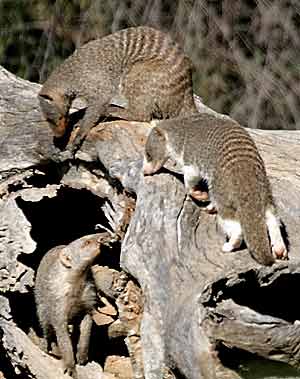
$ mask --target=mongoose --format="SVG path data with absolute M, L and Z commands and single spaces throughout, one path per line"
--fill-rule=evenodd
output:
M 38 268 L 35 283 L 35 297 L 39 321 L 43 331 L 44 337 L 49 344 L 52 336 L 56 336 L 57 344 L 63 359 L 64 371 L 76 378 L 75 361 L 71 338 L 69 334 L 68 325 L 74 323 L 76 319 L 81 319 L 79 340 L 77 350 L 77 363 L 84 364 L 87 359 L 92 322 L 91 313 L 96 302 L 96 291 L 93 282 L 89 277 L 89 271 L 91 264 L 100 253 L 102 244 L 108 244 L 113 239 L 110 233 L 105 232 L 86 236 L 76 240 L 66 246 L 59 246 L 48 251 L 42 259 Z
M 178 165 L 184 176 L 184 182 L 187 192 L 193 197 L 199 200 L 205 200 L 207 193 L 199 191 L 197 185 L 202 180 L 206 181 L 208 185 L 209 197 L 211 201 L 208 210 L 216 209 L 218 213 L 218 221 L 228 238 L 228 242 L 223 245 L 222 252 L 230 252 L 240 247 L 244 239 L 249 250 L 254 259 L 260 263 L 266 265 L 272 264 L 275 258 L 287 258 L 287 250 L 283 241 L 269 182 L 263 161 L 254 142 L 246 130 L 233 120 L 220 119 L 210 115 L 199 114 L 189 117 L 155 122 L 156 126 L 150 133 L 146 143 L 143 169 L 145 174 L 152 174 L 158 171 L 169 158 L 173 159 Z M 271 249 L 268 237 L 269 232 Z
M 143 26 L 125 29 L 89 42 L 79 48 L 50 74 L 39 93 L 40 106 L 56 137 L 61 137 L 65 135 L 68 127 L 68 115 L 73 99 L 78 98 L 85 100 L 87 107 L 78 132 L 70 148 L 73 151 L 79 146 L 90 129 L 98 122 L 100 117 L 107 115 L 108 107 L 113 106 L 115 116 L 119 110 L 123 118 L 129 120 L 148 121 L 154 118 L 167 118 L 196 112 L 192 88 L 192 65 L 179 46 L 167 34 L 152 28 Z

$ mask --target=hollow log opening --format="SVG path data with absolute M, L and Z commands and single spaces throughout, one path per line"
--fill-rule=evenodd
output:
M 31 187 L 44 189 L 51 185 L 58 185 L 55 196 L 51 197 L 45 196 L 38 201 L 31 201 L 21 196 L 16 196 L 16 204 L 25 216 L 31 227 L 30 236 L 36 244 L 35 250 L 30 254 L 22 254 L 18 256 L 18 261 L 36 272 L 40 262 L 45 253 L 55 246 L 66 245 L 81 237 L 103 231 L 102 225 L 109 230 L 111 227 L 102 208 L 105 202 L 109 203 L 109 199 L 97 196 L 87 189 L 77 189 L 60 185 L 61 175 L 54 165 L 42 173 L 31 176 L 21 183 L 12 183 L 8 189 L 12 194 L 25 189 L 27 185 Z M 108 329 L 113 322 L 117 321 L 120 315 L 116 301 L 116 293 L 108 298 L 106 293 L 98 289 L 98 318 L 93 325 L 89 349 L 89 360 L 97 363 L 107 371 L 126 379 L 132 377 L 128 347 L 125 341 L 127 331 L 123 330 L 119 333 L 109 333 Z M 36 346 L 41 346 L 42 331 L 37 316 L 33 288 L 27 286 L 28 293 L 7 292 L 6 297 L 9 302 L 11 316 L 16 326 L 24 332 Z M 120 262 L 121 242 L 117 241 L 110 247 L 102 247 L 100 256 L 94 262 L 94 267 L 101 268 L 108 274 L 117 276 L 121 274 Z M 15 379 L 21 377 L 14 370 L 5 354 L 5 349 L 1 348 L 0 353 L 1 363 L 0 370 L 5 378 Z M 78 328 L 74 327 L 72 338 L 75 350 L 78 339 Z M 21 367 L 22 375 L 27 375 L 27 367 Z M 109 314 L 105 314 L 107 306 Z
M 241 274 L 233 285 L 224 279 L 213 284 L 213 294 L 210 299 L 206 304 L 213 307 L 228 299 L 232 299 L 234 302 L 242 307 L 247 307 L 260 314 L 275 317 L 283 320 L 289 323 L 293 323 L 297 320 L 300 320 L 300 309 L 295 306 L 295 293 L 290 289 L 295 289 L 300 287 L 300 274 L 296 273 L 292 275 L 283 274 L 277 277 L 271 278 L 267 275 L 260 277 L 257 271 L 251 270 Z
M 259 266 L 246 250 L 222 255 L 220 248 L 224 240 L 216 229 L 215 217 L 200 211 L 196 204 L 186 198 L 181 175 L 170 175 L 177 170 L 172 161 L 159 175 L 144 177 L 142 171 L 142 156 L 151 125 L 144 123 L 119 121 L 99 124 L 92 129 L 73 160 L 63 157 L 63 146 L 53 145 L 53 135 L 40 114 L 37 96 L 40 85 L 20 80 L 0 67 L 0 140 L 3 150 L 0 159 L 0 334 L 0 366 L 5 378 L 65 379 L 59 360 L 44 352 L 28 338 L 33 327 L 39 335 L 33 295 L 35 272 L 44 253 L 54 246 L 66 244 L 97 231 L 96 225 L 101 224 L 120 234 L 120 242 L 102 253 L 91 269 L 99 296 L 99 303 L 93 315 L 94 323 L 88 365 L 79 367 L 79 379 L 105 379 L 105 372 L 119 379 L 161 379 L 163 372 L 166 379 L 183 376 L 189 379 L 223 379 L 300 377 L 292 371 L 287 371 L 279 361 L 299 369 L 300 355 L 300 320 L 295 289 L 299 286 L 300 266 L 299 262 L 300 238 L 299 178 L 300 132 L 249 130 L 264 160 L 280 216 L 286 227 L 290 240 L 289 260 L 269 267 Z M 228 118 L 209 109 L 197 99 L 198 112 L 212 114 L 217 118 Z M 258 367 L 255 371 L 247 366 L 248 359 Z M 128 191 L 137 197 L 129 198 Z
M 96 227 L 99 223 L 109 228 L 109 225 L 101 208 L 105 201 L 84 189 L 79 190 L 67 187 L 61 187 L 57 192 L 57 196 L 50 198 L 46 197 L 37 202 L 26 201 L 21 198 L 17 198 L 16 202 L 24 214 L 31 225 L 31 237 L 37 243 L 37 247 L 34 253 L 29 255 L 22 255 L 19 261 L 36 270 L 43 254 L 55 246 L 68 244 L 72 241 L 85 235 L 95 233 Z

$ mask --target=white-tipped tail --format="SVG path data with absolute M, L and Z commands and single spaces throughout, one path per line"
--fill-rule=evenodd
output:
M 280 223 L 278 219 L 274 213 L 271 209 L 267 209 L 265 216 L 266 216 L 266 222 L 270 239 L 271 243 L 272 251 L 274 258 L 279 259 L 286 259 L 287 257 L 287 249 L 283 240 L 280 228 Z

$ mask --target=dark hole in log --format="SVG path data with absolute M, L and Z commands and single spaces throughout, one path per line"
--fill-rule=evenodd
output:
M 300 284 L 300 274 L 295 274 L 281 275 L 276 279 L 270 283 L 267 282 L 271 279 L 267 277 L 259 280 L 255 271 L 250 271 L 240 276 L 240 280 L 237 284 L 227 287 L 225 278 L 214 284 L 213 295 L 208 302 L 213 306 L 215 306 L 215 301 L 219 302 L 223 299 L 231 299 L 236 303 L 242 306 L 246 306 L 261 314 L 276 317 L 292 323 L 296 320 L 300 320 L 300 311 L 299 307 L 295 307 L 295 297 L 293 289 L 299 288 Z
M 99 223 L 109 228 L 109 224 L 101 208 L 105 200 L 98 197 L 85 190 L 78 190 L 65 187 L 59 189 L 56 197 L 52 198 L 45 197 L 39 202 L 24 201 L 21 197 L 17 199 L 17 203 L 32 226 L 31 237 L 38 243 L 34 254 L 20 256 L 22 262 L 36 270 L 43 255 L 54 246 L 66 244 L 84 235 L 103 231 L 94 227 Z M 27 334 L 34 337 L 33 342 L 37 344 L 42 334 L 38 321 L 33 291 L 27 294 L 13 293 L 8 293 L 12 316 L 17 325 Z M 108 339 L 107 326 L 98 326 L 94 323 L 90 344 L 89 362 L 93 360 L 103 365 L 107 357 L 112 355 L 129 357 L 124 338 Z M 116 242 L 111 248 L 107 247 L 103 248 L 99 257 L 94 263 L 120 270 L 120 243 Z M 36 178 L 42 187 L 44 187 L 43 178 Z M 76 334 L 73 341 L 77 341 Z M 15 376 L 8 375 L 11 379 Z
M 120 271 L 120 263 L 121 245 L 119 242 L 115 242 L 111 247 L 107 247 L 103 246 L 101 250 L 101 255 L 93 262 L 102 266 L 107 266 L 110 268 Z
M 36 312 L 36 308 L 35 303 L 33 291 L 29 293 L 22 294 L 15 292 L 9 293 L 8 297 L 11 309 L 11 313 L 16 323 L 27 335 L 32 327 L 35 332 L 36 330 L 38 335 L 41 335 L 41 329 L 40 329 Z
M 34 254 L 20 256 L 20 261 L 36 270 L 43 255 L 50 249 L 56 246 L 67 244 L 74 240 L 83 236 L 97 232 L 95 227 L 99 223 L 109 228 L 109 226 L 101 208 L 105 200 L 101 199 L 84 189 L 78 190 L 66 187 L 59 189 L 57 195 L 53 198 L 44 197 L 41 201 L 37 202 L 24 201 L 21 197 L 17 199 L 17 203 L 32 226 L 31 236 L 37 244 L 37 248 Z
M 249 307 L 259 313 L 268 315 L 279 318 L 292 323 L 296 320 L 300 320 L 300 311 L 299 307 L 295 307 L 295 300 L 293 288 L 299 288 L 300 284 L 300 274 L 290 275 L 281 275 L 280 277 L 270 284 L 265 286 L 260 286 L 255 275 L 251 271 L 247 281 L 230 289 L 231 295 L 230 297 L 238 304 Z
M 234 348 L 230 348 L 222 344 L 218 345 L 218 356 L 224 366 L 228 367 L 238 372 L 240 376 L 244 379 L 264 379 L 267 377 L 273 378 L 278 378 L 278 374 L 280 371 L 280 377 L 292 377 L 299 378 L 299 371 L 285 363 L 268 360 L 246 351 L 240 349 Z
M 127 357 L 129 356 L 127 348 L 123 337 L 109 339 L 107 333 L 107 326 L 96 326 L 94 323 L 93 326 L 90 343 L 89 354 L 89 361 L 95 361 L 99 363 L 103 367 L 105 361 L 107 357 L 112 355 L 119 356 Z
M 39 167 L 39 171 L 40 173 L 37 172 L 33 175 L 26 179 L 26 182 L 30 185 L 31 185 L 35 188 L 45 188 L 47 185 L 52 184 L 59 184 L 64 173 L 65 169 L 64 165 L 58 165 L 52 162 L 50 162 L 44 167 Z

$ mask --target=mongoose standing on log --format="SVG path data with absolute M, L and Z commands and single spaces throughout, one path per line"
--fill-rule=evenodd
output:
M 45 339 L 49 343 L 52 336 L 56 336 L 58 347 L 62 356 L 65 371 L 76 379 L 75 362 L 71 338 L 69 334 L 68 325 L 76 319 L 81 317 L 79 340 L 77 350 L 77 363 L 84 364 L 87 359 L 92 322 L 91 313 L 96 303 L 96 291 L 94 286 L 88 275 L 91 264 L 100 253 L 101 249 L 101 245 L 109 244 L 112 239 L 111 233 L 100 233 L 92 235 L 88 235 L 74 241 L 68 245 L 56 247 L 47 252 L 42 259 L 38 269 L 35 284 L 35 297 L 38 315 Z
M 98 122 L 100 117 L 109 114 L 108 107 L 113 108 L 112 113 L 116 117 L 120 111 L 120 117 L 128 120 L 149 121 L 154 118 L 160 118 L 164 119 L 196 112 L 192 88 L 192 69 L 190 61 L 184 54 L 179 46 L 168 35 L 149 27 L 142 26 L 125 29 L 89 42 L 79 48 L 50 74 L 39 93 L 39 98 L 42 111 L 53 130 L 54 136 L 59 137 L 65 136 L 68 126 L 68 115 L 73 99 L 78 98 L 85 100 L 87 107 L 75 139 L 69 149 L 73 151 L 79 146 L 90 129 Z
M 207 199 L 207 193 L 200 191 L 197 187 L 201 180 L 207 181 L 209 191 L 209 197 L 211 201 L 208 210 L 216 209 L 218 213 L 218 221 L 228 238 L 228 242 L 223 245 L 223 252 L 230 252 L 240 247 L 244 239 L 249 250 L 254 259 L 260 263 L 266 265 L 272 264 L 275 258 L 287 258 L 287 250 L 283 241 L 269 182 L 263 161 L 252 139 L 246 130 L 233 120 L 225 120 L 209 115 L 200 114 L 191 117 L 155 122 L 156 126 L 151 132 L 146 142 L 144 162 L 144 174 L 152 174 L 159 170 L 169 158 L 175 160 L 181 169 L 184 176 L 184 182 L 187 192 L 196 199 L 201 200 Z M 268 234 L 270 238 L 271 248 L 269 243 Z

